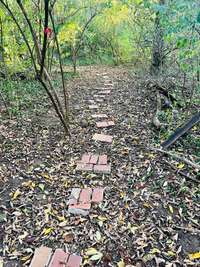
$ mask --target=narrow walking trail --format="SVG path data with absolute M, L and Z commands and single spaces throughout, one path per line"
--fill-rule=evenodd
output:
M 151 128 L 151 120 L 155 107 L 150 95 L 141 84 L 139 78 L 131 76 L 126 69 L 114 68 L 108 69 L 97 68 L 80 70 L 80 76 L 70 83 L 70 87 L 72 118 L 72 138 L 68 140 L 60 139 L 58 123 L 48 119 L 48 113 L 51 114 L 51 109 L 46 115 L 45 125 L 35 118 L 28 121 L 15 134 L 15 143 L 18 147 L 14 157 L 12 149 L 5 151 L 7 158 L 11 159 L 9 163 L 5 161 L 3 166 L 5 173 L 9 171 L 9 183 L 15 184 L 15 189 L 10 193 L 9 200 L 4 192 L 5 204 L 2 208 L 6 213 L 6 219 L 3 225 L 4 233 L 3 254 L 13 267 L 16 261 L 23 266 L 40 267 L 49 266 L 53 267 L 66 266 L 70 267 L 89 266 L 136 266 L 163 266 L 170 263 L 181 262 L 185 267 L 189 262 L 187 255 L 190 251 L 197 250 L 200 246 L 199 232 L 191 231 L 184 232 L 186 227 L 193 229 L 198 220 L 189 210 L 198 210 L 195 200 L 191 201 L 189 192 L 185 200 L 185 192 L 180 191 L 181 178 L 167 165 L 163 165 L 159 157 L 148 150 L 149 145 L 156 142 L 154 133 Z M 33 122 L 36 130 L 28 135 L 27 130 Z

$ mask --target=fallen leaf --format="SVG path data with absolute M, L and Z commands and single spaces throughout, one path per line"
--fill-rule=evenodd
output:
M 199 259 L 200 257 L 200 251 L 198 252 L 189 254 L 189 256 L 190 260 L 197 259 Z
M 125 267 L 125 264 L 123 259 L 121 260 L 119 260 L 121 261 L 117 263 L 117 266 L 120 267 Z
M 12 200 L 15 200 L 17 197 L 21 195 L 21 193 L 19 189 L 18 189 L 13 193 Z

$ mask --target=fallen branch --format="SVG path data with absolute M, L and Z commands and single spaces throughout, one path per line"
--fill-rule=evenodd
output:
M 195 125 L 198 123 L 199 123 L 200 119 L 200 112 L 199 112 L 193 116 L 186 124 L 182 127 L 177 128 L 173 134 L 164 142 L 161 144 L 162 148 L 166 149 L 167 148 L 174 143 L 182 136 L 187 132 Z
M 186 179 L 194 182 L 199 183 L 199 180 L 196 179 L 192 177 L 187 174 L 186 174 L 182 171 L 181 170 L 177 170 L 177 168 L 172 164 L 166 160 L 164 160 L 166 164 L 167 164 L 179 174 L 186 178 Z
M 155 148 L 151 147 L 150 150 L 151 150 L 163 153 L 164 154 L 171 156 L 171 157 L 179 160 L 186 163 L 187 164 L 191 166 L 196 169 L 199 169 L 200 171 L 200 165 L 198 165 L 198 164 L 191 161 L 185 158 L 173 153 L 157 148 Z

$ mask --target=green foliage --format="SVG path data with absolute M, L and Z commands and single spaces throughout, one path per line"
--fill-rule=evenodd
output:
M 16 116 L 26 112 L 26 111 L 31 112 L 31 111 L 36 109 L 37 107 L 36 103 L 38 99 L 44 98 L 43 90 L 40 85 L 39 83 L 34 80 L 24 81 L 15 81 L 9 80 L 5 79 L 7 80 L 0 80 L 0 90 L 3 94 L 7 103 L 9 108 L 8 112 L 12 115 Z

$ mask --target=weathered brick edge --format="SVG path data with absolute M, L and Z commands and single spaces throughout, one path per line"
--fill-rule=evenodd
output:
M 36 249 L 32 260 L 29 266 L 30 267 L 56 267 L 66 265 L 64 266 L 75 267 L 80 267 L 80 266 L 82 262 L 82 257 L 77 255 L 71 254 L 67 252 L 65 252 L 61 249 L 56 249 L 54 253 L 53 253 L 51 248 L 46 247 L 42 246 L 42 247 Z
M 90 210 L 92 202 L 93 203 L 99 203 L 103 201 L 104 188 L 93 188 L 95 189 L 87 188 L 83 189 L 77 188 L 73 188 L 69 199 L 68 202 L 69 206 L 68 208 L 68 212 L 75 215 L 81 215 L 85 216 L 88 215 Z
M 108 164 L 108 160 L 107 155 L 103 154 L 104 155 L 100 155 L 89 153 L 83 155 L 80 161 L 77 161 L 77 165 L 76 170 L 79 171 L 92 171 L 98 173 L 102 173 L 107 174 L 111 173 L 111 166 L 112 165 Z

